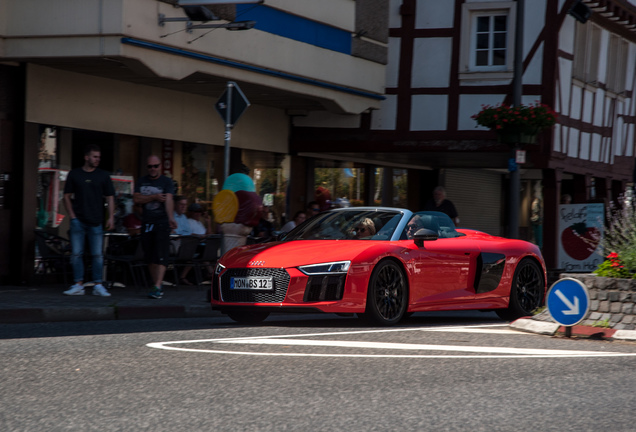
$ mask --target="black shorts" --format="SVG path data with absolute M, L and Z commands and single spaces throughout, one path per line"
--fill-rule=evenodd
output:
M 165 265 L 170 253 L 170 234 L 171 230 L 168 223 L 162 223 L 148 224 L 144 223 L 142 226 L 141 236 L 142 247 L 144 251 L 145 258 L 147 262 L 156 264 Z

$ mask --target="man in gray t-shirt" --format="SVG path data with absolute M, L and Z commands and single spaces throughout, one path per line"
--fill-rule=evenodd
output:
M 174 218 L 174 205 L 173 201 L 174 187 L 173 181 L 168 177 L 161 175 L 161 162 L 158 156 L 150 155 L 147 161 L 148 175 L 141 178 L 135 186 L 135 191 L 133 196 L 134 202 L 143 205 L 142 226 L 141 239 L 145 257 L 149 264 L 149 269 L 154 285 L 149 294 L 149 298 L 158 299 L 163 296 L 162 284 L 166 268 L 166 262 L 169 256 L 170 232 L 178 226 Z

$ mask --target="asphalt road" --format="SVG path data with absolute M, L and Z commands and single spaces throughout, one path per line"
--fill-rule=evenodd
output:
M 513 332 L 492 314 L 417 314 L 399 327 L 369 329 L 354 319 L 329 316 L 270 318 L 261 326 L 241 326 L 223 318 L 0 325 L 0 431 L 211 431 L 445 431 L 449 430 L 492 431 L 634 430 L 636 343 L 565 339 Z

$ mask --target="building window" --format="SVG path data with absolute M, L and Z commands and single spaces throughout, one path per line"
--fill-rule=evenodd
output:
M 607 86 L 607 90 L 619 94 L 625 91 L 626 65 L 628 54 L 628 47 L 627 42 L 618 36 L 614 35 L 611 35 L 609 41 L 609 49 L 607 61 L 607 75 L 606 80 Z
M 507 15 L 495 14 L 475 14 L 473 28 L 475 32 L 472 41 L 473 44 L 471 64 L 476 68 L 500 69 L 506 67 L 507 49 L 508 18 Z
M 601 34 L 601 29 L 592 23 L 583 24 L 577 21 L 576 28 L 573 73 L 573 77 L 586 83 L 593 84 L 598 84 L 598 69 Z
M 462 33 L 460 75 L 460 79 L 509 79 L 513 70 L 514 48 L 514 25 L 516 13 L 516 2 L 510 1 L 501 1 L 497 2 L 484 2 L 464 3 L 462 11 Z

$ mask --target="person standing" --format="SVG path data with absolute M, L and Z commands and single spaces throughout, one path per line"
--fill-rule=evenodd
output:
M 161 174 L 161 162 L 158 156 L 152 155 L 147 158 L 148 175 L 141 178 L 135 186 L 135 191 L 133 197 L 134 202 L 143 204 L 142 228 L 141 239 L 145 257 L 148 262 L 149 270 L 154 285 L 148 296 L 154 299 L 160 299 L 163 295 L 163 280 L 170 251 L 170 232 L 178 227 L 174 217 L 174 205 L 173 201 L 174 185 L 173 180 Z
M 428 201 L 425 206 L 424 211 L 436 211 L 444 213 L 448 215 L 452 220 L 455 224 L 459 224 L 458 213 L 454 205 L 450 200 L 446 199 L 446 192 L 443 186 L 439 186 L 434 189 L 433 194 L 433 199 Z
M 67 177 L 64 189 L 63 201 L 70 219 L 70 237 L 72 253 L 71 260 L 73 270 L 74 284 L 62 294 L 69 295 L 84 295 L 84 278 L 85 274 L 84 263 L 84 249 L 87 238 L 92 261 L 93 294 L 106 297 L 112 295 L 102 286 L 103 270 L 103 237 L 104 211 L 104 197 L 108 206 L 108 217 L 106 221 L 106 230 L 114 229 L 114 188 L 110 175 L 105 171 L 98 168 L 101 158 L 101 149 L 96 145 L 87 145 L 84 154 L 84 163 L 82 167 L 71 170 Z

